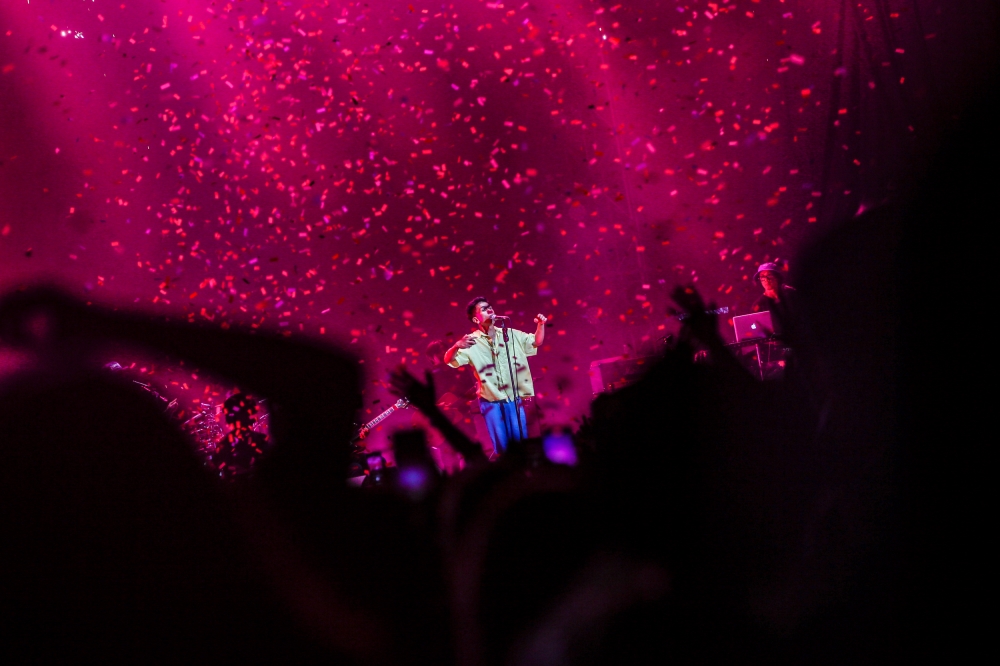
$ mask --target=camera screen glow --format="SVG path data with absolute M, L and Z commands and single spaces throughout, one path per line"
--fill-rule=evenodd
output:
M 543 447 L 546 458 L 553 463 L 558 464 L 573 466 L 577 464 L 577 455 L 574 443 L 572 438 L 569 434 L 561 433 L 547 435 L 543 441 Z

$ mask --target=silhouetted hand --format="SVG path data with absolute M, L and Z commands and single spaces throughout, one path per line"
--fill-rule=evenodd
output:
M 682 337 L 689 336 L 709 346 L 721 345 L 722 341 L 718 333 L 716 314 L 707 312 L 716 309 L 716 304 L 710 301 L 707 306 L 693 284 L 685 287 L 677 286 L 671 294 L 672 299 L 683 311 L 686 316 L 683 320 Z M 669 308 L 670 313 L 675 315 L 679 314 L 677 310 Z
M 429 370 L 425 372 L 426 383 L 422 383 L 412 375 L 402 366 L 399 366 L 394 370 L 390 372 L 390 391 L 395 395 L 406 398 L 415 406 L 422 411 L 433 409 L 436 405 L 436 401 L 433 375 Z
M 422 383 L 414 377 L 402 365 L 390 372 L 390 391 L 395 395 L 406 398 L 423 413 L 440 432 L 452 448 L 466 459 L 467 463 L 485 463 L 486 459 L 481 447 L 462 432 L 446 417 L 436 404 L 433 376 L 429 369 L 425 373 L 426 383 Z

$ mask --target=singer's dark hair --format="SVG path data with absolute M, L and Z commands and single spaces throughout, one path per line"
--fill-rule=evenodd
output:
M 483 302 L 488 304 L 489 303 L 488 299 L 482 296 L 476 296 L 468 303 L 467 308 L 467 318 L 472 321 L 474 312 L 476 308 L 477 304 Z

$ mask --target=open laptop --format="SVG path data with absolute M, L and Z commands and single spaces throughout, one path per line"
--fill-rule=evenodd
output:
M 761 312 L 733 317 L 733 321 L 737 342 L 743 342 L 749 340 L 764 339 L 772 336 L 774 331 L 770 312 L 765 311 Z

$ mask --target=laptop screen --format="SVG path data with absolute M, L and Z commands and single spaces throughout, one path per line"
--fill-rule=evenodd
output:
M 773 326 L 770 312 L 766 311 L 733 317 L 733 321 L 737 342 L 756 339 L 764 339 L 773 336 Z

